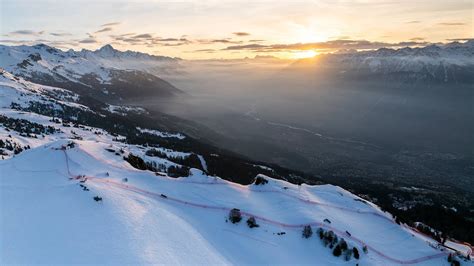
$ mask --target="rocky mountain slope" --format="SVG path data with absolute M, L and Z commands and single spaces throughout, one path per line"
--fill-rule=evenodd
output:
M 456 42 L 440 45 L 430 45 L 425 47 L 413 48 L 408 47 L 399 49 L 382 48 L 377 50 L 363 51 L 341 51 L 340 53 L 324 55 L 313 59 L 300 60 L 294 66 L 306 66 L 313 61 L 316 71 L 322 70 L 325 75 L 329 74 L 334 75 L 338 78 L 355 81 L 360 80 L 370 80 L 374 81 L 385 80 L 390 80 L 396 82 L 422 82 L 472 84 L 474 81 L 474 39 L 463 43 Z
M 149 72 L 153 70 L 157 71 L 164 69 L 170 71 L 175 67 L 179 60 L 174 58 L 155 56 L 142 53 L 129 51 L 123 52 L 116 50 L 111 46 L 107 45 L 95 51 L 84 50 L 78 51 L 64 51 L 42 44 L 32 46 L 8 46 L 0 45 L 0 61 L 3 68 L 13 74 L 23 77 L 28 80 L 41 84 L 66 88 L 82 94 L 87 94 L 99 99 L 110 101 L 118 101 L 124 98 L 144 97 L 149 95 L 160 96 L 172 96 L 182 92 L 168 82 Z

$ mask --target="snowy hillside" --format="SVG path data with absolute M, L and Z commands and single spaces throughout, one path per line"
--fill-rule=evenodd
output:
M 0 45 L 0 61 L 3 68 L 12 73 L 28 77 L 32 77 L 36 74 L 41 73 L 50 74 L 55 73 L 72 80 L 77 81 L 84 75 L 92 73 L 97 75 L 100 82 L 105 83 L 109 82 L 112 77 L 110 72 L 114 69 L 127 70 L 141 70 L 153 67 L 168 66 L 178 62 L 178 59 L 161 56 L 154 56 L 142 53 L 130 51 L 123 52 L 116 50 L 111 46 L 107 45 L 95 51 L 86 50 L 76 51 L 72 50 L 64 51 L 42 44 L 31 46 L 10 46 Z
M 122 98 L 129 96 L 141 96 L 145 94 L 168 95 L 180 93 L 174 86 L 154 75 L 158 73 L 163 74 L 173 70 L 178 65 L 179 59 L 160 56 L 154 56 L 142 53 L 129 51 L 123 52 L 116 50 L 111 46 L 107 45 L 95 51 L 86 50 L 76 51 L 72 50 L 64 51 L 42 44 L 31 46 L 10 46 L 0 45 L 0 66 L 9 72 L 23 77 L 31 81 L 42 84 L 65 87 L 81 92 L 85 91 L 98 96 L 102 95 L 111 98 L 115 96 Z
M 2 70 L 0 77 L 0 146 L 2 159 L 0 163 L 0 264 L 69 264 L 73 263 L 108 264 L 249 264 L 388 265 L 408 264 L 425 265 L 448 265 L 447 256 L 451 251 L 405 225 L 397 224 L 392 216 L 380 210 L 377 206 L 338 187 L 330 185 L 297 185 L 271 178 L 263 174 L 256 176 L 256 182 L 246 186 L 230 182 L 207 174 L 209 156 L 159 146 L 133 144 L 124 137 L 100 128 L 79 124 L 79 118 L 85 114 L 106 116 L 110 106 L 100 113 L 78 103 L 80 96 L 66 90 L 34 84 Z M 187 141 L 186 135 L 137 126 L 133 132 L 146 134 L 169 141 Z M 195 155 L 199 158 L 197 167 L 187 168 L 180 164 Z M 77 115 L 68 121 L 55 115 L 77 109 Z M 47 106 L 52 109 L 37 113 L 37 106 Z M 136 110 L 123 107 L 120 116 Z M 271 168 L 257 165 L 256 169 L 264 171 Z M 459 249 L 468 252 L 465 245 L 460 245 Z

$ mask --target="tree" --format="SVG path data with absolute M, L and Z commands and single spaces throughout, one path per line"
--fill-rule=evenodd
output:
M 363 246 L 363 251 L 366 255 L 368 252 L 368 250 L 367 246 Z
M 250 228 L 259 227 L 259 226 L 256 222 L 255 216 L 254 218 L 253 216 L 249 218 L 248 217 L 247 224 Z
M 351 258 L 353 254 L 353 253 L 352 249 L 348 249 L 344 251 L 344 259 L 347 261 L 349 261 Z
M 257 176 L 255 180 L 255 185 L 264 185 L 268 183 L 268 180 L 260 176 Z
M 344 251 L 348 249 L 348 247 L 347 242 L 343 239 L 345 238 L 341 238 L 339 242 L 340 247 L 342 251 Z
M 98 202 L 101 201 L 102 201 L 102 197 L 97 196 L 96 195 L 93 199 Z
M 241 213 L 239 209 L 233 208 L 229 213 L 229 220 L 233 223 L 239 223 L 242 219 Z
M 302 234 L 303 238 L 307 238 L 306 239 L 311 237 L 313 233 L 312 229 L 310 225 L 305 225 L 307 226 L 304 226 Z
M 170 166 L 167 170 L 168 176 L 173 177 L 187 177 L 190 175 L 190 171 L 188 167 L 182 166 L 178 166 L 178 165 L 176 166 Z
M 338 245 L 337 244 L 333 251 L 333 255 L 337 257 L 339 257 L 342 253 L 341 247 Z
M 355 259 L 359 259 L 360 256 L 359 253 L 358 249 L 355 247 L 353 247 L 352 252 L 353 250 L 353 254 Z
M 324 230 L 322 228 L 318 228 L 317 233 L 318 233 L 321 240 L 324 238 Z
M 142 170 L 146 170 L 147 168 L 147 166 L 143 159 L 130 153 L 128 156 L 123 158 L 128 162 L 135 168 Z

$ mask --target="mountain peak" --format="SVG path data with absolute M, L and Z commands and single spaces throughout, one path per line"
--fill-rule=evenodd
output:
M 112 47 L 112 45 L 108 44 L 106 44 L 99 49 L 94 52 L 102 56 L 111 56 L 115 55 L 119 51 Z
M 98 50 L 116 50 L 111 46 L 113 45 L 107 44 L 103 46 Z

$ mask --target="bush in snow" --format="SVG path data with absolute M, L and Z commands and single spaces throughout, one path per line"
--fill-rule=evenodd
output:
M 353 247 L 352 251 L 355 259 L 359 259 L 360 256 L 359 253 L 358 249 L 355 247 Z
M 188 167 L 182 166 L 170 166 L 167 170 L 168 175 L 171 177 L 188 177 L 190 174 L 190 170 Z
M 368 252 L 368 250 L 367 246 L 363 246 L 363 251 L 366 255 Z
M 146 170 L 147 168 L 147 166 L 144 160 L 141 158 L 130 153 L 128 156 L 129 157 L 124 157 L 125 160 L 131 164 L 134 168 L 142 170 Z
M 242 219 L 241 213 L 239 209 L 233 208 L 235 209 L 230 210 L 229 215 L 229 220 L 233 223 L 239 223 Z
M 344 260 L 349 261 L 351 258 L 353 254 L 353 250 L 352 249 L 348 249 L 344 251 Z
M 310 225 L 305 225 L 307 226 L 304 226 L 302 234 L 303 238 L 307 238 L 311 237 L 313 233 L 312 229 Z
M 342 253 L 341 247 L 338 245 L 337 244 L 333 251 L 333 255 L 337 257 L 339 257 Z
M 318 228 L 317 232 L 319 236 L 320 239 L 322 240 L 324 237 L 324 233 L 325 233 L 323 229 L 322 228 Z
M 337 235 L 335 235 L 333 231 L 327 231 L 329 232 L 325 232 L 324 239 L 323 239 L 325 246 L 330 245 L 328 246 L 332 249 L 337 242 L 338 242 L 338 238 Z
M 247 224 L 250 228 L 259 227 L 259 226 L 256 222 L 256 220 L 253 216 L 249 218 L 248 217 Z
M 102 198 L 98 196 L 95 196 L 93 199 L 98 202 L 103 200 L 102 199 Z
M 342 251 L 344 251 L 348 249 L 348 247 L 347 242 L 343 239 L 345 238 L 341 238 L 339 242 L 339 245 Z
M 260 176 L 257 176 L 255 180 L 255 185 L 264 185 L 268 183 L 268 180 Z
M 67 144 L 66 148 L 67 147 L 69 149 L 71 149 L 75 147 L 75 143 L 71 141 Z

